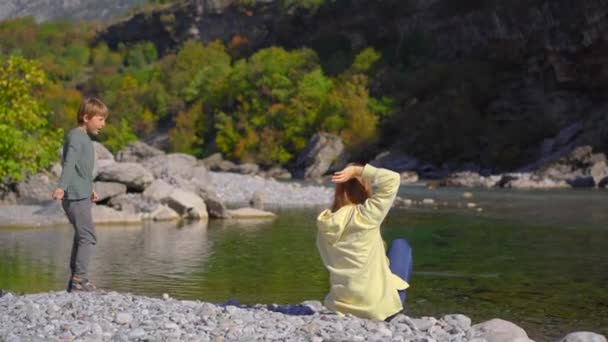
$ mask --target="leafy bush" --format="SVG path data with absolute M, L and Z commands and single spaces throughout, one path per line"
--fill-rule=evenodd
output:
M 49 127 L 47 119 L 48 114 L 38 99 L 37 92 L 47 82 L 45 74 L 37 63 L 18 56 L 0 59 L 0 119 L 0 153 L 3 157 L 0 161 L 0 180 L 19 180 L 27 173 L 33 173 L 48 165 L 57 159 L 57 151 L 61 144 L 62 129 L 53 129 Z

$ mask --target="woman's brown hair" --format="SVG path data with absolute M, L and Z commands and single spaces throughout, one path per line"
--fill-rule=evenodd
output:
M 334 201 L 332 207 L 332 212 L 335 212 L 346 205 L 355 204 L 363 204 L 366 200 L 372 196 L 372 192 L 371 183 L 358 177 L 343 183 L 337 183 L 335 190 Z M 349 165 L 356 165 L 360 166 L 362 165 L 351 163 Z

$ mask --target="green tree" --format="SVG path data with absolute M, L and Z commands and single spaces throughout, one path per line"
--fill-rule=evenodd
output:
M 175 127 L 170 130 L 169 137 L 171 150 L 175 152 L 188 153 L 200 156 L 202 153 L 201 147 L 203 143 L 203 137 L 207 129 L 206 120 L 204 113 L 203 104 L 200 100 L 192 106 L 186 111 L 179 113 L 175 120 Z
M 0 58 L 0 153 L 3 157 L 0 161 L 0 179 L 20 180 L 26 173 L 33 173 L 48 165 L 57 159 L 57 151 L 61 144 L 62 129 L 50 129 L 47 119 L 48 114 L 44 109 L 37 96 L 36 91 L 47 83 L 45 74 L 37 63 L 18 56 L 12 56 L 7 59 Z
M 120 150 L 128 144 L 133 141 L 137 140 L 137 136 L 133 132 L 127 120 L 123 118 L 110 118 L 111 123 L 105 127 L 102 134 L 102 138 L 104 145 L 114 153 L 118 152 Z M 112 122 L 118 122 L 118 124 L 112 124 Z
M 249 158 L 265 164 L 284 164 L 290 161 L 296 152 L 303 148 L 313 129 L 319 108 L 323 107 L 323 95 L 331 86 L 331 81 L 326 79 L 319 67 L 316 54 L 310 49 L 288 51 L 282 48 L 273 47 L 259 51 L 246 60 L 241 60 L 234 64 L 229 82 L 227 101 L 232 110 L 219 116 L 216 122 L 216 144 L 221 151 L 231 157 L 243 160 Z

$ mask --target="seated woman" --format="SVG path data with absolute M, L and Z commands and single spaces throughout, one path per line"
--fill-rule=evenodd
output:
M 329 272 L 331 288 L 323 303 L 327 308 L 340 314 L 350 313 L 359 317 L 384 320 L 402 311 L 405 299 L 405 289 L 409 287 L 408 282 L 412 267 L 411 249 L 405 240 L 394 240 L 387 258 L 384 243 L 380 233 L 380 226 L 392 205 L 400 185 L 400 175 L 392 171 L 367 165 L 363 166 L 352 164 L 332 176 L 332 182 L 336 183 L 335 196 L 332 208 L 322 211 L 317 218 L 318 231 L 317 244 L 322 260 Z M 371 185 L 373 181 L 377 187 L 376 192 L 372 195 Z

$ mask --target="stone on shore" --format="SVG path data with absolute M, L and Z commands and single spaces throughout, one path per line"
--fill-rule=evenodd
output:
M 160 205 L 162 206 L 159 206 L 152 212 L 149 215 L 150 218 L 155 221 L 170 221 L 179 220 L 180 216 L 176 211 L 169 207 L 165 205 Z
M 579 332 L 574 332 L 567 335 L 558 342 L 607 342 L 607 338 L 602 335 L 596 333 L 590 332 L 583 331 Z
M 149 158 L 164 154 L 164 152 L 149 145 L 140 141 L 136 141 L 129 144 L 123 149 L 116 154 L 116 160 L 120 162 L 141 162 Z
M 169 206 L 183 217 L 191 219 L 206 219 L 208 216 L 206 205 L 203 199 L 194 193 L 179 189 L 174 189 L 166 200 L 168 206 Z
M 472 337 L 477 338 L 482 338 L 489 342 L 502 342 L 506 341 L 521 342 L 535 342 L 528 338 L 527 333 L 520 327 L 508 321 L 496 318 L 485 322 L 474 325 L 471 327 L 472 333 Z
M 128 224 L 139 223 L 143 221 L 141 215 L 127 212 L 123 211 L 118 211 L 112 208 L 106 206 L 100 205 L 93 205 L 92 210 L 93 221 L 97 224 L 119 224 L 117 223 Z
M 236 209 L 228 210 L 230 217 L 236 219 L 244 219 L 265 218 L 273 218 L 277 216 L 274 213 L 253 208 L 247 207 Z
M 189 180 L 193 178 L 193 169 L 197 166 L 197 162 L 196 158 L 190 155 L 179 153 L 172 153 L 165 155 L 159 155 L 144 161 L 141 164 L 145 169 L 150 171 L 153 174 L 154 178 L 168 180 L 176 178 L 180 179 Z
M 327 133 L 316 133 L 310 140 L 302 152 L 300 153 L 295 162 L 295 176 L 299 178 L 318 178 L 324 175 L 330 168 L 334 162 L 338 160 L 344 151 L 344 145 L 340 137 L 336 135 Z
M 10 205 L 0 206 L 0 221 L 3 226 L 28 227 L 37 227 L 70 224 L 61 206 L 60 202 L 56 201 L 49 201 L 43 205 Z M 92 209 L 92 215 L 94 223 L 99 224 L 124 224 L 139 223 L 143 220 L 139 214 L 118 211 L 106 206 L 93 204 Z
M 18 198 L 18 203 L 25 204 L 36 204 L 50 200 L 53 192 L 57 186 L 58 182 L 53 176 L 45 173 L 38 173 L 40 174 L 31 175 L 21 182 L 17 183 L 16 187 Z
M 141 165 L 136 163 L 114 163 L 99 168 L 98 180 L 125 184 L 128 188 L 137 191 L 143 191 L 147 186 L 153 182 L 154 178 L 152 174 L 145 168 Z
M 531 342 L 525 331 L 513 323 L 496 319 L 471 326 L 471 319 L 463 315 L 447 315 L 440 319 L 429 317 L 413 318 L 400 313 L 389 322 L 363 319 L 351 315 L 339 316 L 330 311 L 317 301 L 308 301 L 297 304 L 280 305 L 274 304 L 241 305 L 235 300 L 217 304 L 192 300 L 177 300 L 165 293 L 161 299 L 113 292 L 103 293 L 68 293 L 62 291 L 19 296 L 9 293 L 0 297 L 0 341 L 44 341 L 51 340 L 114 341 L 137 340 L 255 341 L 270 340 L 319 341 L 444 341 Z M 586 332 L 576 332 L 565 337 L 559 342 L 607 342 L 603 336 Z
M 124 184 L 113 182 L 103 182 L 95 182 L 94 185 L 95 192 L 96 192 L 100 201 L 104 201 L 110 198 L 124 194 L 127 192 L 127 188 Z

